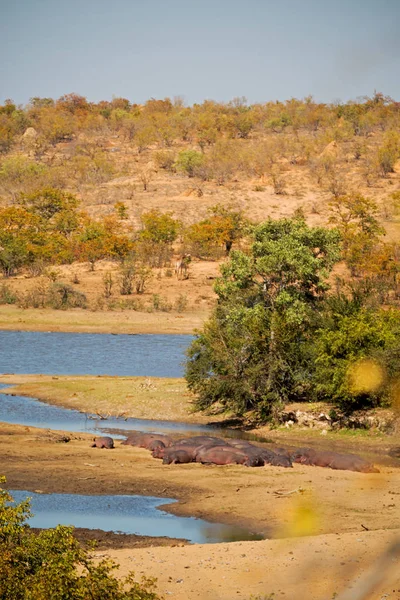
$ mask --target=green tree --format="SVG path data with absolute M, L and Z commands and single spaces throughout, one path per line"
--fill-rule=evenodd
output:
M 189 387 L 197 396 L 196 403 L 197 409 L 205 409 L 217 403 L 237 414 L 252 410 L 262 418 L 268 417 L 275 404 L 292 398 L 303 399 L 310 387 L 309 338 L 315 327 L 316 316 L 321 309 L 328 287 L 326 280 L 330 270 L 339 257 L 339 233 L 335 230 L 308 227 L 301 216 L 292 219 L 270 220 L 255 227 L 253 244 L 248 255 L 236 250 L 231 253 L 230 260 L 221 267 L 222 275 L 216 283 L 215 290 L 218 295 L 218 303 L 211 317 L 189 348 L 185 374 Z
M 20 202 L 25 208 L 45 221 L 49 221 L 56 215 L 62 212 L 70 212 L 76 209 L 80 201 L 73 195 L 56 188 L 44 188 L 29 194 L 21 194 L 20 198 Z
M 198 168 L 203 164 L 204 160 L 203 154 L 198 152 L 194 150 L 182 150 L 178 155 L 175 164 L 176 169 L 187 174 L 189 178 L 190 177 L 194 177 Z
M 5 490 L 0 488 L 0 597 L 6 600 L 41 600 L 48 598 L 54 600 L 82 600 L 90 598 L 92 600 L 156 600 L 160 597 L 155 592 L 155 580 L 143 578 L 141 583 L 136 582 L 132 572 L 125 578 L 117 579 L 112 572 L 119 567 L 114 561 L 105 560 L 95 561 L 91 558 L 88 550 L 81 547 L 73 535 L 73 528 L 60 526 L 53 529 L 44 530 L 37 534 L 32 533 L 26 522 L 31 515 L 29 500 L 15 506 L 11 504 L 14 498 Z M 0 477 L 0 484 L 5 482 L 4 477 Z
M 7 278 L 12 275 L 21 267 L 33 262 L 35 255 L 35 250 L 42 245 L 44 239 L 40 232 L 40 219 L 23 208 L 18 206 L 13 206 L 0 209 L 0 267 Z
M 400 379 L 400 316 L 397 310 L 383 310 L 379 308 L 375 287 L 367 280 L 354 285 L 345 293 L 336 294 L 328 299 L 321 322 L 321 326 L 315 335 L 313 349 L 316 367 L 315 374 L 316 394 L 318 398 L 335 404 L 347 413 L 358 408 L 364 408 L 390 401 L 394 383 Z
M 179 220 L 173 218 L 172 213 L 163 213 L 157 209 L 153 209 L 142 214 L 141 219 L 143 228 L 140 234 L 141 239 L 150 241 L 156 243 L 170 244 L 176 240 L 181 224 Z

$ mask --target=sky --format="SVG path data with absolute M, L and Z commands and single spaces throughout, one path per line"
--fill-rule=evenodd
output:
M 19 104 L 25 104 L 34 96 L 57 98 L 68 93 L 77 93 L 94 102 L 122 96 L 135 103 L 142 103 L 151 98 L 181 97 L 188 106 L 209 99 L 225 102 L 244 95 L 250 103 L 301 98 L 311 95 L 319 102 L 344 102 L 364 96 L 372 96 L 375 89 L 400 101 L 400 0 L 0 0 L 0 103 L 9 97 Z

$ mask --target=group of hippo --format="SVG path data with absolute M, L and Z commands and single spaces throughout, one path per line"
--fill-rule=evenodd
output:
M 202 435 L 174 440 L 167 435 L 138 432 L 133 432 L 120 444 L 149 449 L 154 458 L 162 459 L 163 464 L 180 464 L 194 462 L 219 465 L 238 464 L 250 467 L 256 467 L 268 465 L 284 467 L 292 467 L 294 463 L 367 473 L 375 473 L 380 472 L 374 466 L 356 455 L 317 450 L 310 448 L 302 448 L 291 451 L 281 448 L 268 449 L 257 446 L 245 440 L 231 439 L 227 440 L 212 436 Z M 97 437 L 91 447 L 104 448 L 114 448 L 114 443 L 112 437 Z

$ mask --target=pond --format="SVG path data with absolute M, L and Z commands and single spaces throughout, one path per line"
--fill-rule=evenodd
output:
M 16 503 L 31 497 L 31 506 L 34 516 L 28 522 L 30 526 L 40 528 L 48 528 L 57 526 L 58 524 L 130 534 L 150 536 L 179 538 L 188 540 L 193 543 L 212 543 L 253 540 L 260 540 L 264 537 L 239 527 L 214 523 L 191 517 L 178 517 L 157 508 L 161 505 L 172 503 L 176 500 L 146 496 L 128 496 L 124 495 L 104 496 L 91 496 L 67 494 L 40 494 L 28 491 L 12 490 L 10 492 Z
M 182 377 L 186 350 L 193 338 L 189 335 L 126 335 L 46 332 L 0 331 L 0 373 L 78 375 L 144 376 L 163 377 Z

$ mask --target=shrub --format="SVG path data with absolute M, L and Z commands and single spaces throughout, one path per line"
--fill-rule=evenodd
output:
M 120 288 L 120 295 L 131 295 L 133 291 L 133 284 L 135 276 L 135 268 L 134 264 L 131 263 L 122 265 L 120 271 L 118 280 Z
M 184 311 L 187 307 L 188 303 L 188 299 L 186 295 L 180 294 L 176 300 L 175 303 L 174 307 L 176 311 L 180 313 Z
M 18 298 L 17 294 L 10 289 L 8 285 L 4 284 L 0 287 L 0 304 L 14 304 L 17 302 Z
M 43 281 L 27 292 L 21 297 L 19 301 L 19 305 L 23 308 L 43 308 L 47 305 L 48 287 Z
M 194 150 L 184 150 L 179 152 L 178 156 L 175 162 L 176 169 L 188 175 L 188 177 L 194 177 L 197 169 L 201 166 L 204 161 L 204 155 Z
M 46 300 L 46 304 L 52 308 L 57 309 L 86 308 L 87 304 L 87 300 L 85 294 L 73 289 L 70 285 L 63 283 L 55 283 L 49 288 Z
M 153 294 L 152 299 L 152 308 L 157 311 L 166 312 L 170 312 L 172 309 L 172 305 L 168 302 L 166 298 L 158 294 Z

